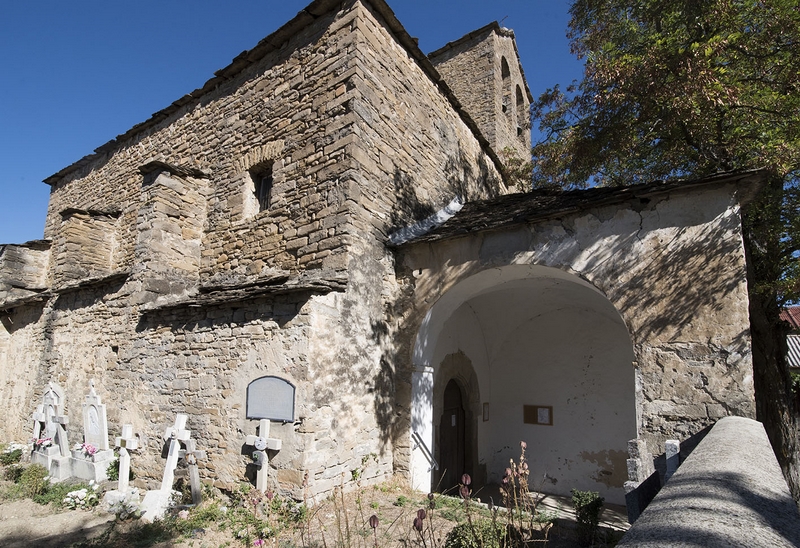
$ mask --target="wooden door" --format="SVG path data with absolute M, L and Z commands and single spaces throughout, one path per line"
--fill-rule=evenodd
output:
M 448 491 L 453 495 L 457 495 L 457 488 L 462 474 L 466 471 L 465 466 L 465 412 L 463 407 L 461 389 L 454 380 L 450 380 L 446 386 L 444 393 L 443 411 L 440 423 L 439 435 L 440 477 L 438 488 L 440 492 Z

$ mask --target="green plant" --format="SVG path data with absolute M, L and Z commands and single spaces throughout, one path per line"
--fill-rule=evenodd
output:
M 48 473 L 47 469 L 40 465 L 36 464 L 31 464 L 22 471 L 17 482 L 20 487 L 22 495 L 28 498 L 33 498 L 43 493 L 47 490 L 49 483 Z
M 4 466 L 9 466 L 18 463 L 21 459 L 22 453 L 22 449 L 18 448 L 11 450 L 5 450 L 2 452 L 0 452 L 0 463 Z
M 119 481 L 119 465 L 120 465 L 118 456 L 113 460 L 112 460 L 107 469 L 106 474 L 109 481 Z M 135 479 L 135 475 L 132 468 L 129 468 L 129 481 Z
M 26 467 L 19 465 L 9 465 L 4 470 L 4 478 L 9 481 L 16 483 L 18 483 L 22 473 Z
M 592 544 L 596 537 L 599 523 L 599 517 L 603 507 L 604 498 L 600 496 L 598 492 L 588 491 L 580 491 L 572 488 L 572 500 L 575 510 L 578 529 L 579 540 L 583 546 Z
M 413 501 L 411 499 L 401 494 L 393 504 L 394 506 L 403 507 L 410 505 Z
M 444 548 L 505 548 L 508 544 L 509 539 L 505 526 L 491 519 L 484 519 L 474 520 L 473 523 L 466 522 L 456 525 L 447 535 L 445 541 Z

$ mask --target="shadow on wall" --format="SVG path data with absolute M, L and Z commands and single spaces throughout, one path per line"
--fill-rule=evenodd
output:
M 610 250 L 610 254 L 620 254 L 623 259 L 617 261 L 619 279 L 603 279 L 595 282 L 609 297 L 629 324 L 635 342 L 655 339 L 666 335 L 673 339 L 680 339 L 687 329 L 697 330 L 696 322 L 725 321 L 719 314 L 730 310 L 730 296 L 738 291 L 746 299 L 746 290 L 742 254 L 741 240 L 731 236 L 738 232 L 738 216 L 728 215 L 724 220 L 714 224 L 710 218 L 705 225 L 679 228 L 668 242 L 650 243 L 652 250 L 641 256 L 624 257 L 628 250 L 624 248 Z M 586 271 L 604 271 L 593 257 L 587 263 Z
M 500 179 L 492 175 L 487 158 L 482 154 L 477 159 L 477 167 L 474 161 L 469 161 L 459 143 L 455 143 L 453 152 L 447 156 L 443 166 L 442 176 L 445 181 L 419 181 L 407 173 L 396 168 L 393 177 L 393 183 L 395 202 L 390 213 L 387 229 L 388 234 L 433 215 L 440 208 L 457 196 L 463 201 L 492 198 L 501 195 Z M 435 196 L 420 196 L 417 190 L 425 186 L 434 189 L 440 189 Z

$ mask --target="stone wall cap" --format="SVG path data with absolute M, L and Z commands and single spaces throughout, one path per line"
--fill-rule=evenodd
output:
M 187 308 L 197 308 L 221 304 L 227 304 L 245 301 L 267 296 L 304 292 L 320 294 L 345 291 L 347 284 L 347 278 L 345 274 L 326 273 L 303 273 L 285 277 L 278 276 L 259 282 L 255 282 L 236 285 L 232 284 L 205 286 L 201 286 L 198 290 L 182 299 L 176 301 L 162 302 L 156 301 L 143 306 L 139 309 L 144 313 Z
M 618 544 L 619 548 L 703 546 L 709 548 L 738 546 L 745 547 L 800 547 L 800 517 L 762 424 L 752 419 L 731 416 L 720 419 L 669 480 Z

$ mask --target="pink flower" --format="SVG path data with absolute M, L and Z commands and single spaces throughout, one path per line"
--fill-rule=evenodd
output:
M 90 456 L 94 455 L 98 450 L 99 449 L 95 446 L 87 443 L 83 443 L 80 448 L 84 451 L 83 452 Z
M 263 546 L 265 545 L 265 541 L 262 539 L 257 539 L 253 541 L 253 545 L 258 547 Z

